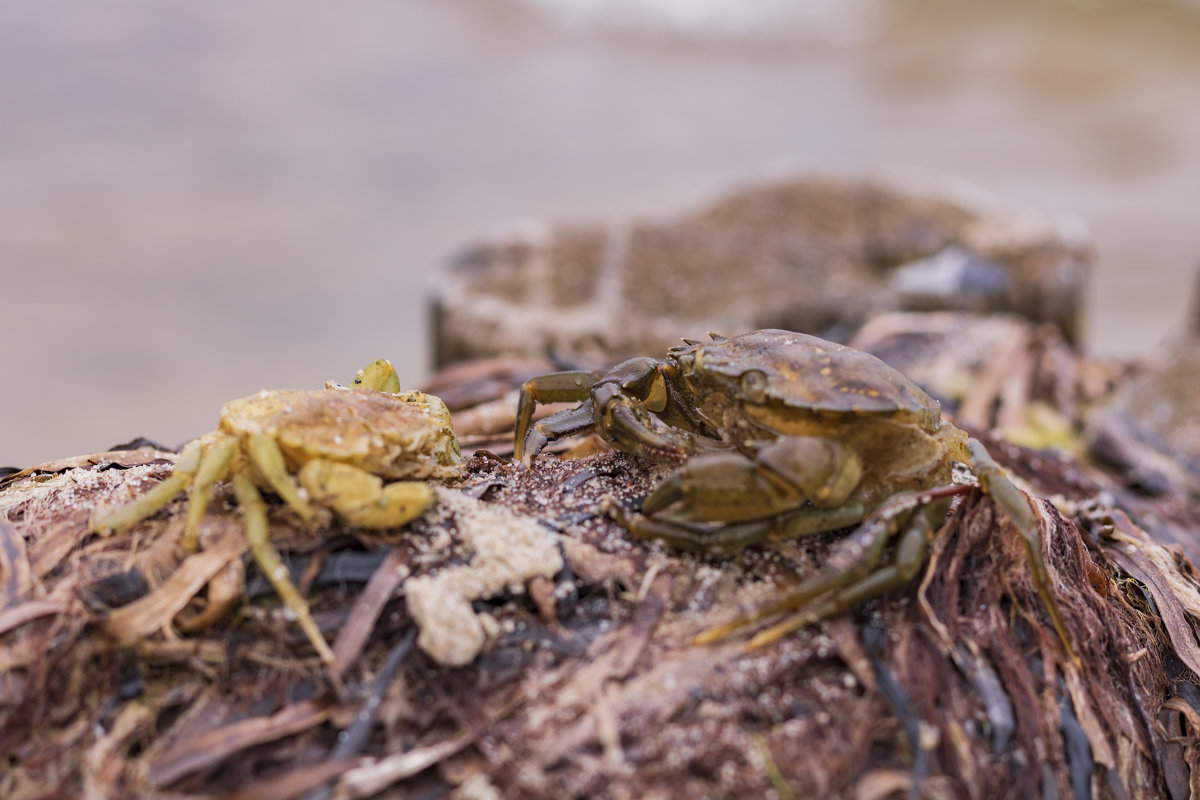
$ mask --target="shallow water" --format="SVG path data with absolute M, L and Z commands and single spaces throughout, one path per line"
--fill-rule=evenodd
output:
M 100 449 L 140 434 L 172 445 L 212 428 L 222 402 L 265 387 L 320 386 L 383 354 L 393 359 L 409 383 L 427 374 L 425 290 L 440 259 L 468 239 L 514 218 L 576 219 L 665 212 L 687 206 L 736 180 L 786 169 L 864 171 L 901 165 L 956 174 L 1017 205 L 1082 215 L 1094 232 L 1100 257 L 1089 309 L 1089 346 L 1121 356 L 1147 352 L 1182 321 L 1200 250 L 1200 103 L 1200 13 L 1170 3 L 970 3 L 942 0 L 817 4 L 823 13 L 774 17 L 732 35 L 729 21 L 697 26 L 635 19 L 604 26 L 587 17 L 566 23 L 534 1 L 416 0 L 361 2 L 351 17 L 326 4 L 278 0 L 254 4 L 164 4 L 142 0 L 99 6 L 40 0 L 16 0 L 0 8 L 0 311 L 9 344 L 0 353 L 0 464 L 20 465 Z

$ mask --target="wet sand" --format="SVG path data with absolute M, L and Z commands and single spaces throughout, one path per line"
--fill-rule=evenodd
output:
M 427 374 L 429 351 L 424 297 L 437 263 L 460 244 L 508 220 L 531 217 L 574 219 L 671 212 L 748 177 L 787 169 L 859 172 L 891 167 L 927 168 L 958 175 L 1017 205 L 1081 215 L 1093 230 L 1101 256 L 1089 309 L 1088 346 L 1121 356 L 1148 352 L 1182 320 L 1200 253 L 1200 112 L 1193 79 L 1200 73 L 1200 12 L 1172 4 L 968 4 L 938 0 L 861 3 L 834 24 L 790 20 L 747 38 L 567 27 L 523 4 L 461 0 L 362 3 L 352 17 L 321 3 L 167 6 L 143 0 L 104 7 L 20 0 L 0 8 L 0 312 L 8 344 L 0 353 L 0 464 L 22 465 L 97 450 L 140 434 L 173 445 L 213 427 L 222 402 L 266 387 L 318 386 L 382 355 L 393 359 L 409 383 Z

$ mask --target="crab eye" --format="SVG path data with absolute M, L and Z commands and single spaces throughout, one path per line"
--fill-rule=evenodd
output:
M 760 403 L 764 402 L 766 398 L 767 382 L 767 377 L 762 371 L 756 370 L 751 370 L 742 374 L 740 381 L 742 392 L 746 400 L 753 403 Z

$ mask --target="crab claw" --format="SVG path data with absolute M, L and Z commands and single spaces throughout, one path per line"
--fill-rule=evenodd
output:
M 642 513 L 648 515 L 653 514 L 685 498 L 685 482 L 681 470 L 677 470 L 668 477 L 664 479 L 642 503 Z
M 670 436 L 670 429 L 646 413 L 644 420 L 629 403 L 615 402 L 605 412 L 606 419 L 605 431 L 622 450 L 658 460 L 683 460 L 692 449 L 685 438 L 678 436 Z

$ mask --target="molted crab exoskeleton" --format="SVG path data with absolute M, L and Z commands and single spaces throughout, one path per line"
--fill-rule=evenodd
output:
M 216 483 L 229 478 L 243 514 L 248 545 L 259 567 L 336 678 L 336 660 L 270 540 L 262 489 L 276 494 L 309 526 L 331 511 L 352 525 L 381 530 L 404 525 L 427 510 L 435 501 L 435 490 L 421 478 L 445 479 L 460 476 L 463 466 L 447 408 L 438 397 L 418 392 L 401 392 L 395 372 L 389 362 L 380 359 L 361 371 L 352 388 L 329 384 L 326 390 L 263 391 L 225 404 L 217 429 L 185 446 L 170 477 L 127 506 L 92 514 L 91 529 L 102 536 L 123 532 L 152 515 L 185 490 L 190 496 L 182 542 L 185 553 L 196 550 L 199 527 Z

